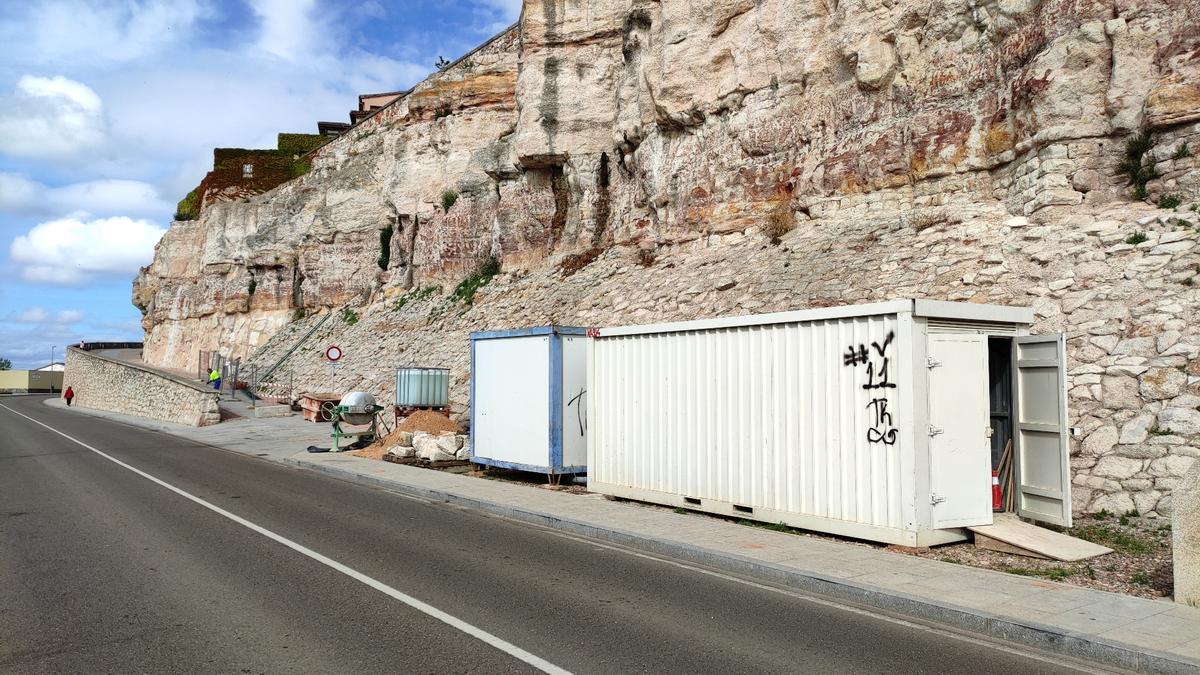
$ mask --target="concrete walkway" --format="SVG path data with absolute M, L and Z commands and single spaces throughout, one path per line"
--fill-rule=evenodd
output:
M 1152 672 L 1200 672 L 1200 609 L 1180 606 L 1166 600 L 1149 600 L 899 554 L 873 547 L 759 529 L 700 514 L 684 514 L 588 495 L 584 496 L 370 460 L 345 454 L 308 454 L 301 450 L 311 444 L 327 446 L 328 427 L 291 418 L 235 420 L 211 427 L 188 428 L 104 413 L 105 417 L 117 418 L 202 442 L 273 459 L 422 498 L 453 503 L 815 593 L 822 596 L 950 626 L 1128 670 Z

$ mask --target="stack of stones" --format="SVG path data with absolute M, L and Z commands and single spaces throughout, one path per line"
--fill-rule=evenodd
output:
M 419 432 L 399 432 L 398 443 L 388 449 L 388 454 L 401 458 L 420 458 L 431 462 L 461 460 L 467 460 L 471 456 L 468 436 L 451 432 L 433 433 Z

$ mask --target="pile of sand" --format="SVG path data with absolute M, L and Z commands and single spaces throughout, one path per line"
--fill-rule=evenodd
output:
M 447 432 L 461 433 L 461 429 L 458 424 L 443 414 L 432 411 L 417 411 L 403 420 L 397 427 L 397 431 L 422 432 L 436 434 Z
M 374 459 L 381 459 L 388 449 L 400 443 L 400 433 L 405 432 L 423 432 L 435 434 L 446 432 L 461 433 L 459 425 L 444 415 L 433 411 L 419 411 L 404 419 L 397 428 L 385 437 L 378 440 L 369 446 L 352 453 L 352 455 Z

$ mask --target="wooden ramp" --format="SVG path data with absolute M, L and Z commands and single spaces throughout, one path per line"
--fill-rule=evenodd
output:
M 1109 548 L 1024 522 L 1011 513 L 997 514 L 992 525 L 967 527 L 975 534 L 976 547 L 1032 557 L 1070 562 L 1089 559 L 1112 552 Z

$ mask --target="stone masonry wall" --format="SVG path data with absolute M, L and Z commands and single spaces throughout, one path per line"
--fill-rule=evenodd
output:
M 450 367 L 453 410 L 465 418 L 469 405 L 469 332 L 541 325 L 611 326 L 759 313 L 910 297 L 1033 306 L 1036 317 L 1033 331 L 1067 333 L 1070 424 L 1081 432 L 1072 439 L 1073 497 L 1077 511 L 1169 513 L 1170 491 L 1200 454 L 1200 231 L 1176 213 L 1148 207 L 1075 207 L 1045 220 L 1010 215 L 1001 205 L 955 209 L 943 221 L 912 224 L 896 216 L 803 223 L 776 243 L 756 229 L 703 238 L 646 252 L 633 246 L 611 248 L 573 273 L 580 261 L 560 255 L 536 271 L 505 273 L 479 292 L 472 307 L 456 301 L 442 287 L 361 308 L 359 320 L 351 325 L 335 315 L 322 327 L 318 340 L 299 351 L 285 364 L 297 390 L 371 391 L 380 401 L 392 400 L 394 368 L 402 366 Z M 332 342 L 346 350 L 339 368 L 331 369 L 322 362 L 321 349 Z M 274 361 L 287 339 L 270 342 L 256 359 Z M 1125 243 L 1136 232 L 1145 235 L 1144 243 Z
M 192 426 L 203 426 L 219 423 L 220 417 L 215 391 L 142 367 L 108 358 L 73 347 L 68 347 L 63 387 L 71 386 L 76 394 L 73 405 L 92 408 Z

